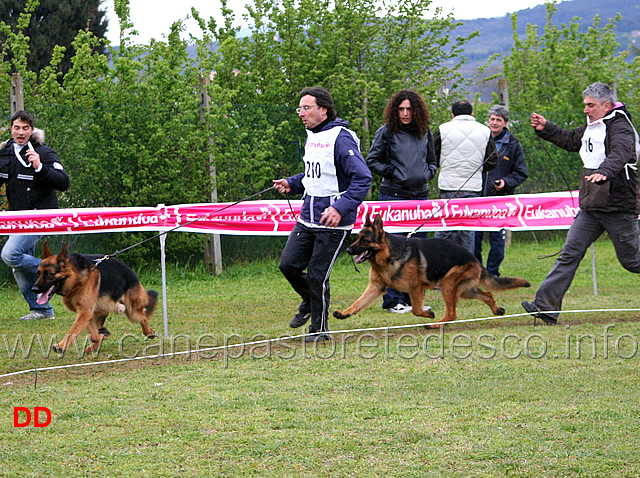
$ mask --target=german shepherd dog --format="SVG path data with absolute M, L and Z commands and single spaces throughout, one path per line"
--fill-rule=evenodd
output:
M 144 289 L 135 273 L 127 265 L 113 258 L 109 258 L 96 264 L 96 260 L 103 256 L 96 255 L 69 254 L 67 242 L 63 244 L 62 250 L 56 255 L 52 254 L 45 240 L 43 247 L 43 259 L 38 268 L 38 278 L 32 289 L 38 296 L 38 303 L 44 304 L 56 293 L 62 296 L 63 303 L 67 309 L 77 314 L 73 324 L 61 342 L 52 347 L 58 353 L 64 352 L 85 328 L 90 336 L 92 343 L 84 352 L 97 351 L 102 340 L 111 334 L 104 326 L 105 320 L 110 312 L 125 313 L 130 321 L 141 324 L 144 335 L 152 339 L 155 335 L 148 322 L 156 307 L 158 295 L 156 291 Z
M 373 223 L 368 216 L 364 226 L 358 234 L 356 240 L 348 247 L 347 252 L 355 257 L 356 264 L 368 260 L 371 266 L 368 286 L 362 295 L 349 307 L 343 311 L 335 310 L 333 316 L 339 319 L 344 319 L 363 310 L 384 293 L 387 286 L 410 294 L 413 315 L 431 318 L 436 317 L 432 311 L 423 309 L 424 289 L 433 289 L 439 282 L 441 292 L 445 305 L 445 313 L 440 323 L 453 321 L 457 318 L 456 305 L 460 298 L 480 300 L 489 306 L 495 315 L 504 315 L 505 309 L 497 305 L 490 291 L 505 290 L 531 286 L 527 280 L 517 277 L 494 277 L 482 266 L 471 252 L 449 240 L 439 239 L 408 238 L 400 235 L 386 234 L 383 228 L 382 218 L 378 214 Z

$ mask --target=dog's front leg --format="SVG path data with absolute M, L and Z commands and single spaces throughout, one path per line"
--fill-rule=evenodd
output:
M 52 346 L 53 351 L 57 353 L 64 353 L 71 344 L 77 339 L 77 335 L 74 335 L 70 333 L 67 333 L 61 342 Z
M 57 353 L 62 353 L 67 350 L 67 349 L 87 326 L 91 320 L 93 315 L 93 311 L 86 312 L 86 310 L 78 313 L 72 326 L 66 334 L 62 341 L 51 348 Z
M 104 327 L 103 328 L 106 317 L 106 315 L 102 315 L 96 316 L 87 324 L 87 332 L 91 338 L 92 344 L 87 347 L 84 352 L 86 353 L 99 351 L 101 344 L 104 339 L 110 335 L 109 331 Z
M 378 281 L 372 273 L 370 276 L 370 281 L 366 289 L 360 297 L 349 307 L 345 311 L 334 310 L 333 316 L 338 319 L 345 319 L 352 315 L 354 315 L 363 310 L 384 293 L 386 289 L 386 284 L 379 280 Z

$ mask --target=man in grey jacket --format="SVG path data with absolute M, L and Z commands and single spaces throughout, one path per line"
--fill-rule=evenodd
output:
M 436 156 L 440 167 L 440 173 L 438 183 L 441 198 L 445 199 L 475 197 L 480 196 L 482 191 L 482 174 L 496 167 L 498 159 L 496 148 L 489 128 L 477 122 L 472 114 L 472 106 L 468 101 L 462 100 L 452 104 L 452 120 L 439 126 L 434 133 L 434 140 Z M 436 231 L 436 238 L 450 239 L 461 245 L 474 254 L 475 246 L 475 231 L 471 230 L 461 231 Z
M 531 124 L 538 136 L 568 151 L 579 152 L 584 166 L 579 189 L 579 201 L 580 209 L 571 226 L 561 252 L 552 269 L 540 286 L 533 302 L 523 301 L 522 305 L 526 311 L 550 325 L 556 324 L 564 295 L 570 286 L 580 263 L 590 245 L 605 231 L 610 237 L 621 265 L 630 272 L 640 273 L 640 261 L 638 215 L 640 211 L 638 196 L 638 178 L 636 166 L 640 153 L 640 144 L 638 135 L 623 104 L 617 102 L 611 89 L 605 84 L 597 82 L 588 86 L 583 93 L 584 113 L 588 116 L 586 125 L 570 130 L 563 129 L 535 113 L 531 114 Z

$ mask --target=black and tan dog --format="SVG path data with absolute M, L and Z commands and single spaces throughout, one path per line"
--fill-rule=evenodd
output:
M 56 293 L 62 296 L 62 301 L 66 308 L 77 314 L 74 323 L 61 342 L 53 347 L 56 352 L 63 353 L 85 328 L 90 336 L 92 343 L 85 351 L 97 351 L 102 340 L 110 335 L 104 325 L 105 320 L 110 312 L 125 313 L 130 321 L 141 324 L 144 335 L 152 339 L 155 335 L 149 324 L 149 319 L 156 307 L 158 294 L 154 291 L 144 289 L 135 273 L 125 264 L 112 258 L 96 263 L 102 256 L 92 255 L 69 254 L 66 242 L 57 255 L 53 255 L 45 241 L 43 247 L 43 258 L 38 269 L 38 278 L 32 289 L 38 295 L 38 303 L 44 304 Z
M 355 262 L 360 263 L 368 260 L 371 266 L 368 286 L 362 295 L 349 307 L 343 311 L 334 310 L 334 317 L 344 319 L 363 310 L 384 293 L 387 286 L 410 294 L 413 315 L 431 318 L 435 317 L 432 311 L 423 309 L 424 290 L 433 288 L 439 283 L 445 306 L 444 316 L 439 322 L 448 322 L 457 319 L 456 306 L 459 298 L 480 300 L 489 306 L 495 315 L 504 315 L 505 309 L 497 305 L 490 291 L 497 291 L 531 286 L 527 280 L 517 277 L 494 277 L 481 265 L 471 252 L 449 240 L 437 239 L 408 238 L 404 236 L 384 233 L 381 216 L 376 216 L 373 224 L 368 216 L 355 242 L 348 247 L 347 252 L 355 257 Z

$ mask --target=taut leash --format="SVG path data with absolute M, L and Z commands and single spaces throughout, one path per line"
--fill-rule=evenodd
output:
M 95 260 L 95 266 L 99 265 L 102 262 L 154 239 L 185 226 L 189 225 L 200 220 L 205 219 L 212 215 L 218 214 L 219 212 L 260 195 L 274 188 L 274 186 L 272 186 L 235 202 L 227 205 L 217 210 L 198 217 L 183 224 L 178 225 L 166 231 L 161 232 L 153 236 L 111 254 L 108 254 L 99 259 Z

